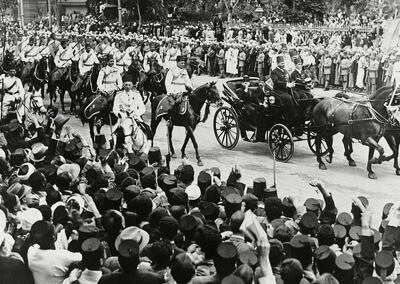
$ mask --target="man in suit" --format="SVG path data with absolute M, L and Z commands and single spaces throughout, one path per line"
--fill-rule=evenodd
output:
M 280 55 L 277 58 L 277 66 L 271 73 L 271 78 L 273 82 L 274 86 L 274 92 L 277 94 L 281 101 L 281 107 L 282 113 L 286 120 L 290 122 L 296 120 L 296 116 L 297 110 L 293 99 L 290 93 L 292 91 L 288 88 L 293 88 L 296 84 L 290 82 L 290 77 L 288 71 L 285 70 L 285 58 Z

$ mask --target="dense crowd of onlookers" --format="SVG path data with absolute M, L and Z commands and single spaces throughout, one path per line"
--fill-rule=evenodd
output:
M 222 176 L 219 168 L 209 168 L 196 173 L 191 165 L 184 163 L 176 168 L 169 168 L 158 147 L 152 147 L 148 154 L 126 153 L 124 149 L 107 150 L 105 136 L 98 136 L 93 147 L 69 125 L 66 117 L 52 113 L 50 122 L 43 126 L 32 116 L 33 125 L 26 129 L 10 114 L 6 119 L 8 123 L 1 126 L 0 139 L 1 146 L 0 153 L 1 194 L 0 205 L 0 283 L 30 284 L 83 283 L 259 283 L 267 284 L 332 283 L 397 283 L 398 273 L 397 249 L 399 241 L 400 203 L 388 203 L 382 210 L 382 221 L 379 228 L 371 228 L 372 215 L 367 198 L 362 196 L 355 198 L 347 212 L 338 212 L 334 198 L 319 180 L 313 180 L 309 183 L 320 192 L 323 199 L 308 198 L 304 203 L 291 196 L 284 196 L 273 187 L 268 188 L 264 177 L 255 178 L 252 185 L 242 183 L 242 174 L 236 166 L 228 176 Z

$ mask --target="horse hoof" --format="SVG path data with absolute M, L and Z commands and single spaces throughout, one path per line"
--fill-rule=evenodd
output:
M 400 176 L 400 169 L 397 169 L 396 171 L 396 175 Z
M 354 160 L 350 161 L 349 162 L 349 166 L 352 167 L 356 167 L 356 164 Z
M 171 154 L 171 158 L 174 159 L 178 158 L 176 157 L 178 156 L 174 153 L 175 154 Z
M 368 176 L 370 179 L 377 179 L 377 177 L 375 173 L 369 173 Z
M 326 163 L 327 161 L 330 165 L 332 162 L 332 157 L 328 155 L 328 156 L 325 157 Z
M 319 165 L 319 169 L 322 170 L 327 170 L 327 168 L 325 164 L 324 163 L 320 163 Z
M 203 162 L 200 160 L 198 160 L 197 165 L 200 167 L 204 166 Z

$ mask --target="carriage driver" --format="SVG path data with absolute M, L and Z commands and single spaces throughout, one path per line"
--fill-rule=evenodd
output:
M 138 124 L 146 134 L 148 139 L 152 141 L 153 136 L 149 126 L 143 122 L 142 116 L 146 109 L 142 97 L 139 92 L 134 86 L 132 76 L 128 75 L 123 78 L 123 90 L 116 93 L 114 100 L 112 111 L 114 115 L 118 117 L 120 121 L 115 125 L 118 126 L 120 122 L 128 117 L 134 118 Z
M 5 76 L 5 74 L 0 75 L 0 89 L 4 91 L 4 96 L 1 105 L 2 117 L 5 117 L 8 111 L 8 108 L 12 102 L 19 101 L 23 100 L 25 94 L 25 90 L 21 81 L 16 75 L 16 69 L 14 65 L 11 65 L 8 74 L 10 76 Z
M 276 93 L 280 99 L 282 103 L 282 110 L 284 114 L 287 121 L 291 122 L 295 121 L 296 117 L 296 113 L 297 113 L 293 98 L 289 92 L 291 92 L 290 88 L 293 88 L 296 84 L 289 82 L 290 78 L 288 71 L 285 68 L 285 59 L 281 54 L 277 58 L 277 66 L 271 73 L 271 78 L 273 82 L 273 88 Z
M 163 115 L 171 111 L 177 103 L 178 104 L 183 99 L 183 95 L 188 91 L 190 92 L 193 88 L 190 78 L 186 69 L 186 57 L 182 56 L 177 56 L 177 66 L 168 71 L 165 81 L 166 91 L 167 89 L 167 95 L 159 104 L 156 111 L 156 117 Z
M 107 101 L 112 100 L 114 93 L 122 88 L 122 79 L 118 69 L 114 65 L 114 59 L 112 55 L 107 55 L 107 65 L 100 70 L 97 81 L 97 86 L 100 91 L 103 95 L 107 97 Z

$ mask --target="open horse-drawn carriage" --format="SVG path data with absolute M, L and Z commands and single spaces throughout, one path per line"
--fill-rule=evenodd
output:
M 305 110 L 310 106 L 315 105 L 319 100 L 312 98 L 304 99 L 300 99 L 293 93 L 293 97 L 296 107 L 301 115 L 296 121 L 288 119 L 289 115 L 286 113 L 279 95 L 274 92 L 271 87 L 266 87 L 264 101 L 262 105 L 257 106 L 257 117 L 261 121 L 256 130 L 250 124 L 248 120 L 248 116 L 245 102 L 238 91 L 244 82 L 242 78 L 227 80 L 223 85 L 223 94 L 222 99 L 230 106 L 222 106 L 216 112 L 214 118 L 214 133 L 217 140 L 221 146 L 227 149 L 233 149 L 238 143 L 241 135 L 245 141 L 252 141 L 247 136 L 250 131 L 254 139 L 256 131 L 258 131 L 258 137 L 265 137 L 260 141 L 267 142 L 271 151 L 279 161 L 286 162 L 290 160 L 294 152 L 294 142 L 299 141 L 307 141 L 312 152 L 316 154 L 315 140 L 316 134 L 313 130 L 313 126 L 310 119 L 311 111 Z M 251 96 L 259 87 L 259 82 L 258 78 L 250 78 L 249 92 Z M 309 92 L 305 83 L 297 86 L 295 92 Z M 327 152 L 326 144 L 322 141 L 321 152 L 324 156 Z

